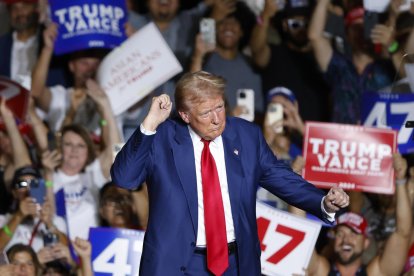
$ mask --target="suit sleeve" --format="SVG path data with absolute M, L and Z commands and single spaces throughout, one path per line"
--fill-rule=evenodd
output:
M 111 168 L 111 176 L 114 183 L 121 187 L 129 189 L 135 189 L 142 185 L 148 176 L 152 162 L 151 150 L 153 142 L 157 134 L 151 135 L 144 135 L 138 127 L 134 133 L 118 154 Z
M 305 180 L 299 175 L 292 171 L 290 167 L 276 158 L 271 150 L 268 146 L 261 132 L 259 136 L 260 146 L 259 144 L 260 154 L 259 160 L 262 172 L 259 184 L 261 186 L 282 199 L 289 204 L 311 213 L 324 221 L 329 223 L 321 208 L 321 202 L 324 195 L 324 192 Z

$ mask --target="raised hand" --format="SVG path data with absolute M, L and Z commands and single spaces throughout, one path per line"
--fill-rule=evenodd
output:
M 165 94 L 161 95 L 153 98 L 151 106 L 149 112 L 143 122 L 143 127 L 147 130 L 151 131 L 155 131 L 158 126 L 168 118 L 171 112 L 172 108 L 172 103 L 169 96 Z
M 402 157 L 400 153 L 397 153 L 393 154 L 393 165 L 395 173 L 395 177 L 397 180 L 406 179 L 407 165 L 408 167 L 406 159 Z
M 43 33 L 44 45 L 45 48 L 53 49 L 56 38 L 58 34 L 58 25 L 55 23 L 51 23 L 44 31 Z
M 333 213 L 338 211 L 342 208 L 348 207 L 349 203 L 349 196 L 344 192 L 342 188 L 336 187 L 332 187 L 329 191 L 327 195 L 325 197 L 323 202 L 325 210 L 329 213 Z

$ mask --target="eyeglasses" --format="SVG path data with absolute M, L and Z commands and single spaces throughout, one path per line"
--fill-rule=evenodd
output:
M 287 18 L 287 23 L 290 29 L 293 30 L 297 30 L 303 28 L 305 28 L 307 26 L 307 22 L 304 20 L 292 18 L 288 19 Z
M 36 179 L 26 180 L 19 180 L 13 184 L 15 189 L 20 189 L 25 188 L 30 189 L 30 187 L 38 186 L 40 182 L 40 179 L 34 178 Z

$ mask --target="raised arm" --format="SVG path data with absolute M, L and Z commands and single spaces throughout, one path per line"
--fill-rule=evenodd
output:
M 6 129 L 6 130 L 11 142 L 12 154 L 13 170 L 21 167 L 26 166 L 31 164 L 29 153 L 27 148 L 16 124 L 13 114 L 6 104 L 6 100 L 0 97 L 0 115 L 3 119 Z
M 256 25 L 253 29 L 250 41 L 250 46 L 252 53 L 253 62 L 260 67 L 265 67 L 269 62 L 271 53 L 270 52 L 270 48 L 267 42 L 267 38 L 269 27 L 270 21 L 277 11 L 276 1 L 272 0 L 265 0 L 264 8 L 259 18 Z
M 109 100 L 105 93 L 99 85 L 93 80 L 89 79 L 86 84 L 87 88 L 87 94 L 96 102 L 98 106 L 98 110 L 102 118 L 101 123 L 103 143 L 104 143 L 104 148 L 99 156 L 99 159 L 101 166 L 103 174 L 108 179 L 111 165 L 113 160 L 113 145 L 121 142 L 121 138 L 119 130 L 116 123 L 115 117 L 112 110 Z
M 410 205 L 406 183 L 406 179 L 407 161 L 399 154 L 394 154 L 394 167 L 396 178 L 396 229 L 387 240 L 382 254 L 378 256 L 368 265 L 367 269 L 368 275 L 398 275 L 402 272 L 406 259 L 408 250 L 410 245 L 410 241 L 412 224 L 412 212 Z
M 57 34 L 57 25 L 53 23 L 48 26 L 44 31 L 43 35 L 44 41 L 44 45 L 38 60 L 33 70 L 32 77 L 32 81 L 31 88 L 32 96 L 35 100 L 36 105 L 41 109 L 48 113 L 51 100 L 51 93 L 46 84 L 49 66 L 53 55 L 54 44 Z
M 196 36 L 194 52 L 192 58 L 190 68 L 190 72 L 196 72 L 202 70 L 204 59 L 207 53 L 214 51 L 215 47 L 215 45 L 210 45 L 204 42 L 200 33 Z
M 313 13 L 308 31 L 308 36 L 312 45 L 314 51 L 315 57 L 322 71 L 326 73 L 328 66 L 333 54 L 333 50 L 329 40 L 323 35 L 324 30 L 327 18 L 327 13 L 330 0 L 319 0 L 318 1 Z

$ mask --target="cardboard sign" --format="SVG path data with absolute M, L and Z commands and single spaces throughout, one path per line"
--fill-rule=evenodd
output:
M 405 128 L 405 121 L 414 121 L 414 93 L 394 94 L 387 93 L 382 94 L 374 93 L 363 93 L 362 103 L 361 118 L 364 126 L 371 126 L 381 128 L 391 128 L 398 131 L 397 141 L 399 152 L 403 154 L 414 153 L 414 128 Z
M 94 275 L 99 276 L 108 276 L 106 275 L 121 276 L 138 275 L 145 231 L 140 231 L 128 229 L 108 228 L 101 227 L 99 228 L 91 228 L 89 234 L 89 240 L 92 245 L 92 263 Z
M 105 57 L 100 66 L 97 73 L 97 80 L 108 96 L 114 113 L 118 115 L 126 110 L 154 90 L 154 89 L 182 71 L 182 67 L 156 27 L 154 23 L 149 23 L 137 32 L 118 48 Z
M 302 268 L 307 268 L 321 228 L 321 224 L 301 217 L 295 216 L 289 213 L 275 209 L 267 205 L 257 201 L 256 209 L 257 217 L 258 233 L 261 245 L 261 272 L 265 275 L 278 275 L 282 276 L 295 274 L 300 275 L 304 274 Z
M 73 0 L 69 1 L 53 0 L 49 0 L 52 21 L 59 25 L 58 32 L 58 36 L 55 42 L 54 53 L 58 55 L 80 50 L 91 48 L 107 48 L 111 49 L 121 44 L 126 38 L 124 29 L 124 25 L 127 21 L 127 11 L 125 1 L 109 0 Z
M 19 122 L 24 122 L 26 118 L 27 108 L 28 110 L 28 103 L 30 95 L 30 92 L 18 83 L 6 77 L 0 76 L 0 96 L 4 98 L 8 107 L 13 113 L 16 118 Z M 1 117 L 0 120 L 1 122 Z
M 304 143 L 304 152 L 305 166 L 302 174 L 305 179 L 321 188 L 329 188 L 335 185 L 347 190 L 352 190 L 379 193 L 392 194 L 394 191 L 394 171 L 392 165 L 392 155 L 396 149 L 396 132 L 392 130 L 362 127 L 362 126 L 311 122 L 306 124 L 306 129 Z

